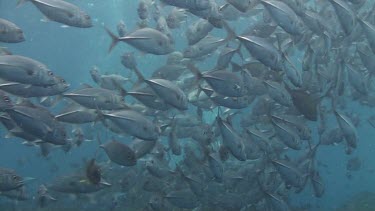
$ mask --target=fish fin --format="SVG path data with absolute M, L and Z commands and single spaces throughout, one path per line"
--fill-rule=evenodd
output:
M 229 25 L 226 21 L 222 21 L 223 25 L 223 26 L 227 32 L 227 37 L 225 38 L 225 42 L 228 42 L 236 38 L 236 36 L 237 36 L 235 32 Z M 241 48 L 241 45 L 240 46 Z
M 46 23 L 50 22 L 50 19 L 48 17 L 44 16 L 40 19 L 41 22 Z
M 5 136 L 4 138 L 7 139 L 15 137 L 13 133 L 12 132 L 8 132 Z
M 118 38 L 119 41 L 134 40 L 140 40 L 138 39 L 142 40 L 147 39 L 151 39 L 151 37 L 137 37 L 128 36 L 124 37 Z
M 62 25 L 59 27 L 64 28 L 70 28 L 70 26 L 66 25 Z
M 196 68 L 192 62 L 188 62 L 187 65 L 186 65 L 189 70 L 196 76 L 198 82 L 202 77 L 203 75 L 197 67 Z
M 104 27 L 109 36 L 111 37 L 112 41 L 109 48 L 108 52 L 109 54 L 118 43 L 120 41 L 119 38 L 120 37 L 118 37 L 106 27 Z
M 19 7 L 25 3 L 31 0 L 18 0 L 17 5 L 17 7 Z
M 0 55 L 12 55 L 12 51 L 11 53 L 6 47 L 0 47 Z
M 145 78 L 144 77 L 138 68 L 134 68 L 133 70 L 137 76 L 138 77 L 138 81 L 135 83 L 134 87 L 140 86 L 138 85 L 145 81 Z
M 47 197 L 49 199 L 53 201 L 57 201 L 57 199 L 48 194 L 44 196 Z

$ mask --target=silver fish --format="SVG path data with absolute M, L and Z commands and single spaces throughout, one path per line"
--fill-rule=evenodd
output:
M 24 33 L 23 32 L 21 28 L 20 28 L 15 24 L 7 20 L 3 19 L 0 18 L 0 42 L 13 43 L 17 43 L 25 41 Z
M 82 28 L 87 28 L 92 27 L 92 23 L 91 18 L 88 14 L 75 5 L 62 0 L 19 0 L 18 5 L 28 1 L 32 2 L 48 19 L 54 21 L 70 26 Z
M 85 88 L 77 90 L 76 91 L 64 94 L 64 97 L 70 98 L 70 99 L 83 106 L 90 109 L 102 109 L 107 110 L 122 109 L 127 107 L 124 102 L 123 100 L 123 96 L 120 95 L 116 92 L 112 90 L 109 90 L 101 88 L 97 88 L 87 87 L 89 88 Z
M 213 30 L 214 26 L 206 20 L 202 19 L 201 19 L 189 26 L 186 31 L 185 34 L 187 38 L 188 42 L 189 45 L 193 45 L 197 43 L 201 40 L 208 35 L 209 32 Z
M 132 32 L 123 37 L 118 37 L 109 30 L 110 29 L 105 28 L 107 32 L 110 36 L 112 40 L 109 50 L 110 51 L 116 46 L 119 41 L 123 41 L 137 49 L 143 52 L 152 54 L 157 55 L 165 55 L 170 53 L 174 51 L 173 44 L 168 36 L 157 30 L 150 28 L 145 28 L 139 29 Z
M 162 79 L 150 79 L 144 81 L 153 89 L 156 94 L 168 104 L 178 109 L 183 110 L 187 110 L 188 108 L 188 104 L 187 97 L 183 91 L 175 84 L 172 82 L 168 80 Z
M 7 81 L 18 82 L 26 84 L 38 85 L 43 86 L 54 85 L 56 82 L 53 72 L 49 70 L 47 66 L 43 64 L 38 61 L 26 57 L 15 55 L 4 55 L 0 57 L 0 77 Z
M 58 77 L 56 77 L 57 83 L 53 85 L 47 86 L 41 86 L 24 84 L 16 82 L 12 82 L 2 81 L 0 79 L 0 89 L 10 94 L 26 98 L 35 97 L 42 97 L 58 95 L 63 93 L 68 90 L 70 85 L 63 79 Z
M 104 118 L 109 120 L 119 127 L 125 133 L 136 137 L 145 140 L 156 141 L 159 137 L 159 129 L 153 122 L 149 120 L 143 115 L 137 112 L 130 110 L 121 110 L 119 111 L 101 114 L 105 117 Z
M 281 1 L 271 0 L 263 0 L 260 2 L 264 5 L 271 15 L 274 21 L 282 28 L 288 33 L 292 35 L 301 35 L 305 32 L 305 27 L 304 23 L 300 18 L 288 5 Z
M 128 146 L 127 145 L 117 141 L 113 140 L 99 146 L 104 149 L 107 155 L 111 161 L 119 165 L 126 166 L 133 166 L 137 164 L 137 159 L 135 154 L 133 150 Z

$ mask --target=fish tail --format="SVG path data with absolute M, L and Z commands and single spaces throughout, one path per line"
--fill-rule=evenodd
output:
M 186 63 L 188 64 L 186 65 L 189 70 L 197 77 L 198 81 L 202 78 L 202 74 L 197 67 L 196 68 L 192 62 L 188 62 L 190 63 Z
M 109 48 L 108 52 L 110 53 L 117 44 L 119 41 L 119 37 L 118 37 L 106 27 L 104 27 L 109 36 L 111 37 L 112 41 Z
M 145 81 L 145 79 L 141 72 L 140 71 L 136 66 L 133 70 L 137 76 L 138 80 L 135 84 L 134 86 L 138 86 L 140 84 Z
M 227 32 L 228 33 L 226 38 L 225 39 L 226 42 L 228 42 L 236 38 L 236 36 L 237 36 L 235 32 L 229 25 L 226 21 L 222 21 L 223 25 L 223 26 Z

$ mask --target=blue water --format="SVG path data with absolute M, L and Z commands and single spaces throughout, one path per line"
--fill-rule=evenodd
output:
M 111 40 L 102 26 L 106 26 L 115 32 L 117 23 L 121 20 L 125 22 L 127 30 L 130 31 L 136 27 L 138 19 L 136 9 L 139 1 L 131 0 L 76 0 L 70 1 L 90 14 L 93 21 L 94 27 L 86 29 L 82 29 L 70 27 L 61 27 L 62 24 L 50 21 L 44 22 L 42 15 L 35 6 L 29 2 L 17 8 L 15 1 L 7 0 L 0 0 L 0 17 L 12 21 L 22 28 L 25 34 L 26 41 L 18 44 L 11 44 L 1 43 L 1 46 L 6 47 L 15 54 L 26 56 L 40 61 L 71 84 L 70 90 L 74 90 L 84 84 L 93 84 L 89 71 L 94 66 L 98 66 L 102 72 L 113 73 L 128 76 L 130 72 L 121 65 L 120 56 L 125 52 L 137 52 L 136 57 L 139 69 L 148 77 L 155 68 L 165 64 L 166 56 L 158 56 L 140 53 L 128 45 L 121 43 L 109 54 L 107 50 Z M 318 151 L 317 160 L 326 166 L 319 166 L 319 171 L 324 181 L 326 188 L 325 194 L 319 199 L 314 197 L 310 185 L 300 194 L 291 193 L 290 195 L 294 204 L 312 204 L 312 210 L 333 210 L 341 205 L 358 193 L 365 191 L 375 192 L 375 167 L 373 163 L 375 130 L 365 120 L 372 114 L 373 109 L 348 100 L 346 111 L 353 112 L 359 116 L 361 123 L 357 129 L 359 136 L 358 147 L 351 156 L 346 155 L 344 146 L 323 146 Z M 91 157 L 97 149 L 97 142 L 87 143 L 66 153 L 59 149 L 54 149 L 47 158 L 40 157 L 39 148 L 22 145 L 19 139 L 11 138 L 7 139 L 2 138 L 0 142 L 0 166 L 13 169 L 21 175 L 36 178 L 37 180 L 26 185 L 29 196 L 36 196 L 37 189 L 40 184 L 47 184 L 57 177 L 68 174 L 76 170 L 76 166 L 84 166 L 84 158 Z M 177 50 L 181 51 L 187 46 L 184 33 L 191 20 L 187 21 L 180 29 L 173 30 Z M 347 177 L 346 163 L 348 159 L 357 156 L 363 161 L 360 171 L 352 172 L 352 178 Z M 101 131 L 104 135 L 106 130 L 97 125 L 85 125 L 85 133 L 95 140 L 95 131 Z M 36 203 L 33 199 L 23 202 L 17 202 L 16 208 L 21 209 Z M 246 20 L 230 23 L 233 28 L 239 31 L 246 24 Z M 0 198 L 0 211 L 6 210 L 5 206 L 13 202 L 5 198 Z M 209 59 L 203 64 L 208 71 L 214 64 L 215 60 Z M 88 198 L 81 199 L 84 204 L 77 205 L 76 210 L 86 208 Z M 214 119 L 216 114 L 207 113 L 205 119 Z M 222 36 L 226 34 L 219 30 L 214 30 L 213 34 Z M 3 138 L 8 132 L 4 129 L 0 129 L 0 133 Z M 111 196 L 107 196 L 109 201 L 113 193 L 105 190 L 103 191 Z M 60 198 L 58 203 L 63 207 L 64 199 Z M 102 161 L 107 161 L 105 155 L 101 155 Z M 317 139 L 316 130 L 312 138 Z M 329 124 L 335 124 L 334 118 Z M 72 199 L 67 198 L 66 204 Z M 103 210 L 107 209 L 103 203 Z M 101 206 L 101 203 L 94 206 Z

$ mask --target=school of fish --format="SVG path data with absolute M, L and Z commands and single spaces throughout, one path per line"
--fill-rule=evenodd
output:
M 93 82 L 81 84 L 79 89 L 72 90 L 62 74 L 37 59 L 11 53 L 12 46 L 22 42 L 28 42 L 27 33 L 10 20 L 0 18 L 0 43 L 10 44 L 8 48 L 0 48 L 0 119 L 7 138 L 16 138 L 24 145 L 39 149 L 43 157 L 53 157 L 54 149 L 63 149 L 68 157 L 71 150 L 82 150 L 89 145 L 96 148 L 95 154 L 87 155 L 87 160 L 73 172 L 67 172 L 47 183 L 18 173 L 6 167 L 0 167 L 0 196 L 31 205 L 35 210 L 58 206 L 68 195 L 76 195 L 81 204 L 75 204 L 75 209 L 85 209 L 82 204 L 93 203 L 98 210 L 193 210 L 290 211 L 309 210 L 292 203 L 292 195 L 311 190 L 311 196 L 321 198 L 329 186 L 319 172 L 319 165 L 316 158 L 319 150 L 330 145 L 341 148 L 349 157 L 362 144 L 358 134 L 359 120 L 347 105 L 347 101 L 356 101 L 360 106 L 375 107 L 375 3 L 370 0 L 138 0 L 137 17 L 128 17 L 138 20 L 137 28 L 127 29 L 126 20 L 118 20 L 118 25 L 97 25 L 92 20 L 94 16 L 67 0 L 19 0 L 18 7 L 28 4 L 35 6 L 40 16 L 64 26 L 83 29 L 98 27 L 107 38 L 109 49 L 97 49 L 113 56 L 113 50 L 121 45 L 126 50 L 118 60 L 125 69 L 119 73 L 103 73 L 92 60 L 92 70 L 86 70 Z M 164 65 L 145 70 L 138 66 L 146 60 L 138 59 L 137 54 L 145 54 L 167 60 Z M 352 158 L 347 165 L 347 171 L 357 171 L 361 165 L 359 158 Z M 183 48 L 176 43 L 176 29 L 185 31 Z M 30 194 L 27 190 L 28 183 L 38 183 L 39 189 Z M 367 123 L 375 128 L 375 116 L 370 116 Z M 210 69 L 205 63 L 208 59 L 216 62 Z M 237 21 L 248 23 L 242 27 L 234 27 Z

